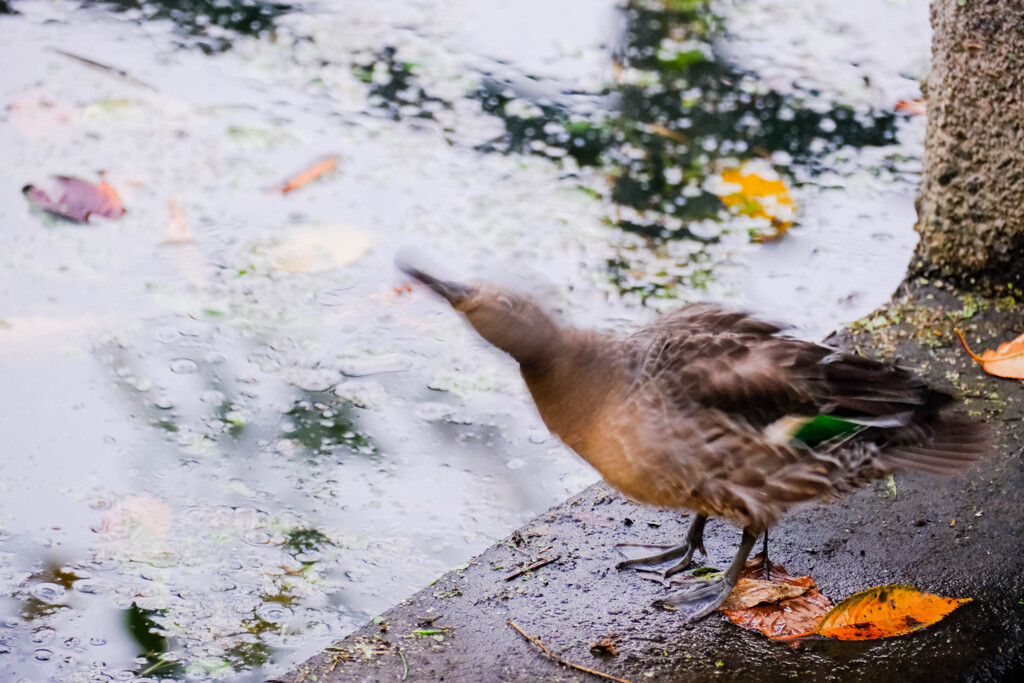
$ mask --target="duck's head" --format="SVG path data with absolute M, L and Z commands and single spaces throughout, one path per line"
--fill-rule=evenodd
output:
M 491 344 L 508 353 L 522 365 L 533 366 L 544 363 L 555 354 L 562 337 L 561 329 L 544 308 L 531 297 L 502 287 L 486 283 L 460 283 L 439 279 L 400 261 L 397 266 L 404 272 L 427 286 L 447 301 L 456 310 L 462 313 L 481 336 Z

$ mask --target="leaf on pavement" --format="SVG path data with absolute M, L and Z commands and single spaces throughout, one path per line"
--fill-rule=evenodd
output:
M 964 348 L 971 357 L 980 364 L 987 373 L 1004 378 L 1024 379 L 1024 334 L 1009 342 L 1001 344 L 996 351 L 986 350 L 979 356 L 969 348 L 962 332 L 957 328 L 956 332 Z
M 836 605 L 824 616 L 816 627 L 803 634 L 798 634 L 792 637 L 817 635 L 843 640 L 865 640 L 897 636 L 912 632 L 938 622 L 962 604 L 969 602 L 971 598 L 955 599 L 922 592 L 910 586 L 900 585 L 887 585 L 872 588 L 852 595 Z
M 763 581 L 763 555 L 759 554 L 748 562 L 736 587 L 725 604 L 720 608 L 732 622 L 744 628 L 760 631 L 771 639 L 781 639 L 805 632 L 813 628 L 828 611 L 831 606 L 830 601 L 817 590 L 814 579 L 809 576 L 796 577 L 788 575 L 781 564 L 771 563 L 770 575 L 771 583 Z M 741 603 L 751 603 L 757 597 L 759 601 L 745 607 Z M 779 587 L 768 589 L 760 584 L 774 585 Z M 739 602 L 738 608 L 732 608 Z

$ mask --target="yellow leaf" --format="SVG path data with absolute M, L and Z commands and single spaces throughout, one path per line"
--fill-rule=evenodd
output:
M 722 184 L 715 192 L 726 207 L 740 215 L 768 219 L 776 232 L 768 234 L 759 234 L 754 236 L 755 241 L 767 241 L 778 239 L 791 226 L 794 205 L 786 184 L 779 178 L 770 179 L 763 176 L 771 173 L 770 169 L 755 170 L 750 164 L 745 164 L 739 168 L 723 171 L 720 175 Z

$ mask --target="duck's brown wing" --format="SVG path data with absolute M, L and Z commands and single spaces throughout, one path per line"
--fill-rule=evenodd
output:
M 950 400 L 950 396 L 934 391 L 906 370 L 801 340 L 779 336 L 780 327 L 705 303 L 684 308 L 635 333 L 626 340 L 637 382 L 651 382 L 678 406 L 697 404 L 732 414 L 755 426 L 764 426 L 786 416 L 829 415 L 890 426 L 905 424 L 915 415 L 933 412 Z

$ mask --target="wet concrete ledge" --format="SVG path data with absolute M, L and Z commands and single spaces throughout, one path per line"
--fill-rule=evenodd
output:
M 666 589 L 631 572 L 616 572 L 617 543 L 671 543 L 682 537 L 688 521 L 678 513 L 633 505 L 600 482 L 543 514 L 498 543 L 277 680 L 288 683 L 371 681 L 444 681 L 455 683 L 502 681 L 598 681 L 597 677 L 562 667 L 510 628 L 510 619 L 565 660 L 631 681 L 750 680 L 865 680 L 878 681 L 1019 680 L 1024 673 L 1024 538 L 1021 526 L 1024 492 L 1021 439 L 1024 434 L 1024 394 L 1020 382 L 987 376 L 964 354 L 953 332 L 954 324 L 992 348 L 1024 331 L 1023 310 L 1007 301 L 987 301 L 922 284 L 905 285 L 890 304 L 828 342 L 874 357 L 899 359 L 939 386 L 954 389 L 965 397 L 966 408 L 990 421 L 998 435 L 992 454 L 965 474 L 949 479 L 920 475 L 897 476 L 895 492 L 882 481 L 832 503 L 798 509 L 772 531 L 772 558 L 794 574 L 811 574 L 832 602 L 871 586 L 899 582 L 948 596 L 976 598 L 938 625 L 904 637 L 868 642 L 807 642 L 796 648 L 738 628 L 717 613 L 695 624 L 682 625 L 673 613 L 650 606 Z M 725 522 L 711 521 L 705 534 L 708 557 L 696 561 L 723 568 L 735 552 L 740 532 Z M 617 654 L 602 654 L 590 645 L 610 638 Z M 546 560 L 550 562 L 529 572 L 523 570 Z

